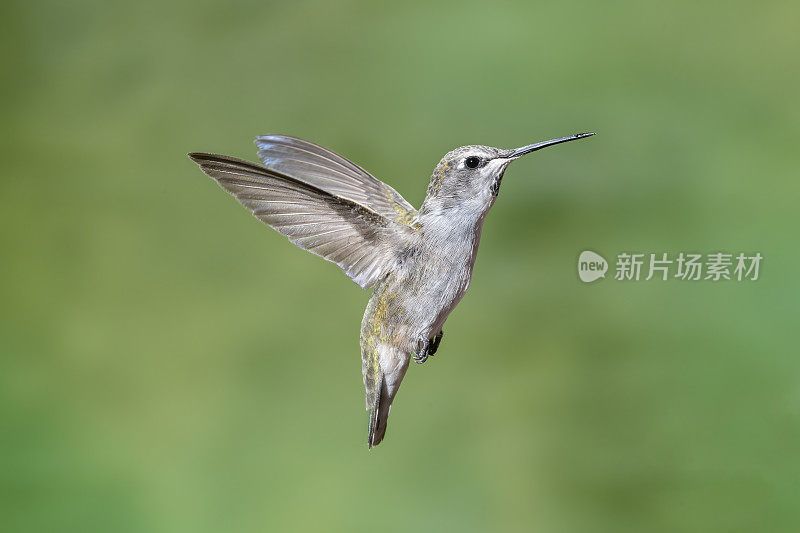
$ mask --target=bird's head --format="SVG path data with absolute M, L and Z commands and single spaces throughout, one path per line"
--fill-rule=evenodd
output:
M 503 149 L 479 145 L 463 146 L 449 152 L 442 158 L 433 173 L 420 214 L 431 213 L 442 213 L 454 208 L 463 209 L 484 215 L 495 201 L 504 172 L 511 162 L 525 155 L 546 147 L 594 135 L 594 133 L 581 133 L 570 136 L 537 143 L 514 149 Z

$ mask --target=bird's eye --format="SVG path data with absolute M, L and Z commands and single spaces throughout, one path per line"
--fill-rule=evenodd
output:
M 478 157 L 474 156 L 469 156 L 471 157 L 467 157 L 465 161 L 465 165 L 469 168 L 476 168 L 478 167 L 480 163 L 480 159 Z

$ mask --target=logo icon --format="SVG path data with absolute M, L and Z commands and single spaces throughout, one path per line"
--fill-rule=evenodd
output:
M 578 260 L 578 274 L 582 282 L 589 283 L 605 277 L 608 267 L 607 261 L 597 253 L 588 250 L 581 253 Z

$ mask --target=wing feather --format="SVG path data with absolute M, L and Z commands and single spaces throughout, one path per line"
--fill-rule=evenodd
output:
M 214 179 L 259 219 L 287 237 L 295 244 L 340 266 L 350 278 L 364 288 L 370 287 L 386 275 L 394 262 L 394 253 L 413 230 L 409 226 L 398 223 L 365 205 L 322 188 L 326 183 L 321 179 L 304 179 L 284 174 L 278 170 L 228 156 L 192 152 L 189 157 L 208 175 Z M 330 165 L 348 172 L 356 172 L 354 167 L 329 157 Z
M 342 198 L 348 199 L 377 213 L 387 219 L 414 229 L 418 228 L 418 212 L 400 194 L 391 187 L 377 179 L 359 166 L 343 157 L 317 144 L 293 137 L 280 135 L 266 135 L 258 137 L 255 141 L 259 157 L 266 167 L 274 171 L 312 185 Z

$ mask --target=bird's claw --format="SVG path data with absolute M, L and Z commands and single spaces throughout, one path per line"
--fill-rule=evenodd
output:
M 417 351 L 413 358 L 416 363 L 421 364 L 425 363 L 429 356 L 435 355 L 444 333 L 441 331 L 432 339 L 427 339 L 421 338 L 418 342 L 418 346 Z

